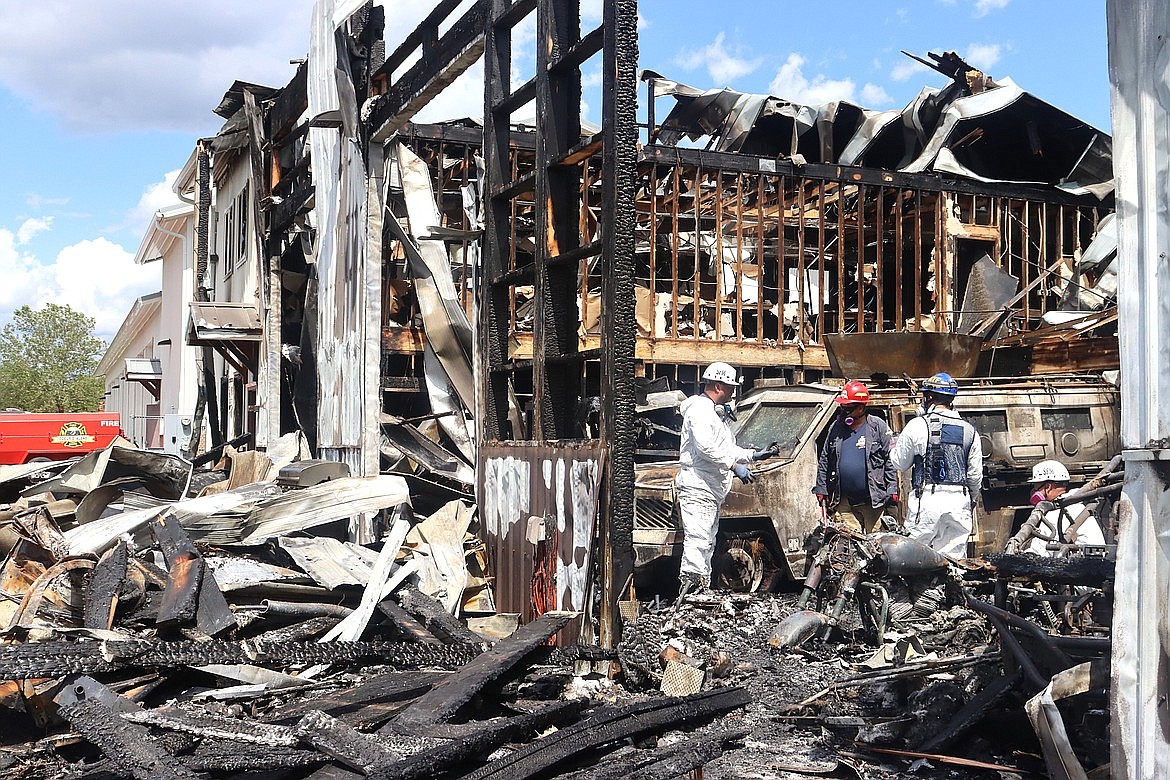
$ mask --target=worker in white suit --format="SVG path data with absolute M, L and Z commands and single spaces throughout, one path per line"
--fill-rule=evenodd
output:
M 710 583 L 719 511 L 736 477 L 745 483 L 753 483 L 754 477 L 745 464 L 776 455 L 776 447 L 754 450 L 739 446 L 722 412 L 740 384 L 734 368 L 727 363 L 715 362 L 703 372 L 704 391 L 683 401 L 681 412 L 683 417 L 680 445 L 680 469 L 675 480 L 684 534 L 683 552 L 680 570 L 680 595 L 706 589 Z
M 973 511 L 983 479 L 982 448 L 980 440 L 973 427 L 951 408 L 958 390 L 956 381 L 948 373 L 937 373 L 923 383 L 923 401 L 918 416 L 907 423 L 891 451 L 890 460 L 897 470 L 909 473 L 911 489 L 906 496 L 905 528 L 911 537 L 952 558 L 966 557 L 968 540 L 973 528 Z

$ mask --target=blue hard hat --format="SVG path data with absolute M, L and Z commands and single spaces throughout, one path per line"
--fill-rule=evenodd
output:
M 947 373 L 941 372 L 932 376 L 923 382 L 922 389 L 929 392 L 939 395 L 952 397 L 957 395 L 958 389 L 957 382 Z

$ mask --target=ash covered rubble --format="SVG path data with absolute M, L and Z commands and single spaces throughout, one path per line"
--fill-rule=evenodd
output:
M 1041 503 L 1004 554 L 950 561 L 903 537 L 881 533 L 863 537 L 829 527 L 818 533 L 809 574 L 799 592 L 746 594 L 711 592 L 643 607 L 625 630 L 620 656 L 627 687 L 679 694 L 731 685 L 744 687 L 753 700 L 734 720 L 734 727 L 744 734 L 738 748 L 706 764 L 704 778 L 875 777 L 931 776 L 985 777 L 1039 774 L 1054 777 L 1079 777 L 1109 764 L 1107 713 L 1114 546 L 1090 547 L 1067 543 L 1068 528 L 1036 533 L 1049 554 L 1017 553 L 1054 505 Z M 1117 521 L 1113 506 L 1121 479 L 1116 460 L 1087 485 L 1057 501 L 1062 506 L 1092 509 L 1112 533 Z
M 472 503 L 423 495 L 399 475 L 352 479 L 341 464 L 306 459 L 302 442 L 293 438 L 262 453 L 227 450 L 214 469 L 196 471 L 182 458 L 139 450 L 122 442 L 72 462 L 0 470 L 0 539 L 4 556 L 0 576 L 0 775 L 19 778 L 362 777 L 610 777 L 618 766 L 644 777 L 675 776 L 700 766 L 744 735 L 731 729 L 688 738 L 683 731 L 744 707 L 751 695 L 741 687 L 726 685 L 677 698 L 630 692 L 598 673 L 614 655 L 593 647 L 552 647 L 562 630 L 580 631 L 581 613 L 550 611 L 518 627 L 518 615 L 497 614 Z M 372 515 L 377 540 L 367 546 L 342 541 L 347 517 Z M 656 750 L 655 737 L 674 731 L 681 737 Z M 600 769 L 593 765 L 612 750 L 633 742 Z

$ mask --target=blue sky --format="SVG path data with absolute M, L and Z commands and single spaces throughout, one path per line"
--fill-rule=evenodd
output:
M 0 326 L 18 305 L 65 301 L 97 318 L 99 334 L 109 339 L 137 296 L 158 289 L 157 267 L 132 265 L 139 240 L 154 210 L 174 202 L 168 181 L 187 159 L 197 138 L 214 133 L 221 122 L 211 111 L 234 79 L 283 86 L 294 71 L 288 61 L 307 52 L 312 0 L 207 0 L 197 4 L 181 0 L 38 0 L 0 0 L 0 273 Z M 1110 128 L 1104 0 L 924 0 L 891 4 L 846 0 L 796 3 L 783 0 L 641 0 L 640 65 L 696 87 L 729 87 L 812 103 L 843 97 L 873 109 L 901 108 L 924 86 L 943 86 L 942 77 L 917 65 L 900 53 L 954 50 L 997 80 L 1007 77 L 1029 92 L 1103 130 Z M 478 66 L 450 88 L 423 119 L 482 115 L 482 70 Z M 389 48 L 431 7 L 431 3 L 386 0 Z M 515 83 L 531 74 L 532 23 L 517 28 Z M 587 116 L 596 119 L 600 107 L 599 70 L 596 59 L 585 66 Z M 602 0 L 582 0 L 586 26 L 597 24 Z M 666 98 L 657 108 L 661 117 L 672 102 Z

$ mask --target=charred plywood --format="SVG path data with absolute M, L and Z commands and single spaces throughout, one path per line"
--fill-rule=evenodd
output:
M 497 579 L 495 595 L 499 611 L 520 613 L 525 622 L 547 610 L 580 610 L 585 609 L 601 482 L 606 462 L 606 450 L 595 443 L 566 443 L 554 444 L 517 443 L 485 445 L 480 448 L 480 532 L 488 549 L 493 572 L 508 572 L 508 578 Z

